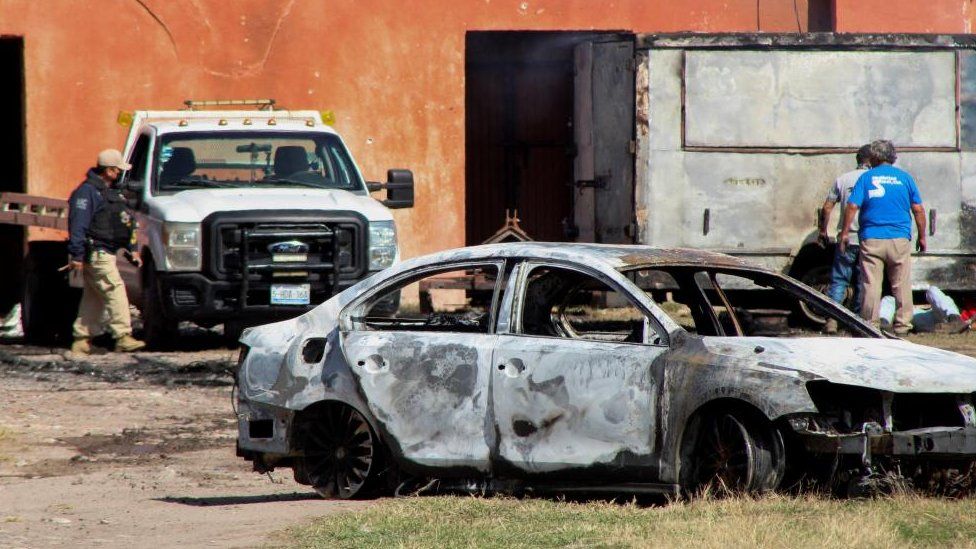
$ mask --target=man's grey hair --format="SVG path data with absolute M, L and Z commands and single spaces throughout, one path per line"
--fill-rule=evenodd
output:
M 876 140 L 869 144 L 870 152 L 870 161 L 872 166 L 877 166 L 884 163 L 894 164 L 897 157 L 894 145 L 890 140 Z

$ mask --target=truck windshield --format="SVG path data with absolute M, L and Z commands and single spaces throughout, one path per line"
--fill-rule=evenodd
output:
M 348 153 L 337 135 L 319 132 L 207 132 L 164 135 L 161 140 L 157 164 L 156 193 L 166 194 L 194 188 L 239 188 L 298 187 L 365 191 L 365 186 Z

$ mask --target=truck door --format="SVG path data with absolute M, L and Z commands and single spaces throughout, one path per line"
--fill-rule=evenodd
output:
M 126 175 L 122 187 L 139 188 L 139 191 L 125 191 L 127 197 L 137 194 L 140 203 L 151 180 L 151 162 L 149 162 L 152 139 L 150 133 L 142 133 L 129 153 L 128 161 L 133 166 Z M 141 301 L 142 289 L 140 270 L 125 259 L 120 250 L 117 263 L 131 303 L 138 305 Z M 147 233 L 147 223 L 146 216 L 136 207 L 136 219 L 139 229 L 137 233 L 138 245 L 137 249 L 141 249 Z
M 574 167 L 575 183 L 579 192 L 574 193 L 574 221 L 579 230 L 577 241 L 609 243 L 634 243 L 634 138 L 635 118 L 634 45 L 631 40 L 586 42 L 577 46 L 574 53 L 575 72 L 574 127 L 577 154 Z

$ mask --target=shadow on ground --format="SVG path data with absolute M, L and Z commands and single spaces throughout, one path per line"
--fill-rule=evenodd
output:
M 319 496 L 313 492 L 302 493 L 297 492 L 289 494 L 279 494 L 232 496 L 194 497 L 177 497 L 169 496 L 155 499 L 157 501 L 198 507 L 256 504 L 264 503 L 315 500 L 322 500 Z

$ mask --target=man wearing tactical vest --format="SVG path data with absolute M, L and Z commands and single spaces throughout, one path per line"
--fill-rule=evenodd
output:
M 103 319 L 107 317 L 107 330 L 115 340 L 115 351 L 132 352 L 144 348 L 146 344 L 132 336 L 131 320 L 125 287 L 116 263 L 116 252 L 124 248 L 127 259 L 138 266 L 142 265 L 139 255 L 134 249 L 135 221 L 119 191 L 112 188 L 124 171 L 131 168 L 118 150 L 108 149 L 99 153 L 96 167 L 89 170 L 86 178 L 74 191 L 69 199 L 69 269 L 81 271 L 84 283 L 82 297 L 77 318 L 73 326 L 74 341 L 71 347 L 72 353 L 87 354 L 91 353 L 91 338 L 102 334 L 105 330 Z

